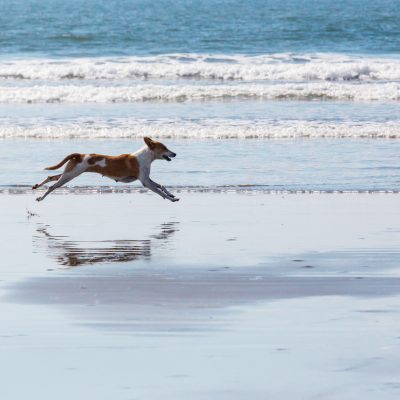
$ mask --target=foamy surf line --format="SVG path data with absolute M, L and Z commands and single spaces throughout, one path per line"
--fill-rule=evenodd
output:
M 274 81 L 363 81 L 367 80 L 382 81 L 400 81 L 400 59 L 384 57 L 380 58 L 317 53 L 313 54 L 303 54 L 281 53 L 255 56 L 218 54 L 189 54 L 169 54 L 156 56 L 95 58 L 9 60 L 0 62 L 0 80 L 41 80 L 54 81 L 77 80 L 116 80 L 137 79 L 141 80 L 156 79 L 197 79 L 232 81 L 257 81 L 261 80 Z
M 132 84 L 128 82 L 117 86 L 107 85 L 74 85 L 44 85 L 25 86 L 21 85 L 13 86 L 8 85 L 0 87 L 0 103 L 9 104 L 54 103 L 123 103 L 146 102 L 178 102 L 220 100 L 331 100 L 354 101 L 400 101 L 400 82 L 376 82 L 358 83 L 332 82 L 280 83 L 269 84 L 265 83 L 206 84 L 164 84 Z
M 380 122 L 332 122 L 293 120 L 289 121 L 212 119 L 201 119 L 194 121 L 183 119 L 154 119 L 150 120 L 130 118 L 96 119 L 88 119 L 82 118 L 71 121 L 65 121 L 35 118 L 13 119 L 5 118 L 0 121 L 0 138 L 5 139 L 23 138 L 40 139 L 138 139 L 148 135 L 161 139 L 280 139 L 303 138 L 386 138 L 396 139 L 400 138 L 400 126 L 398 121 Z
M 169 186 L 169 189 L 177 193 L 204 193 L 227 194 L 231 193 L 252 195 L 263 194 L 271 195 L 294 194 L 400 194 L 400 190 L 353 189 L 324 189 L 324 190 L 309 188 L 303 188 L 289 189 L 273 187 L 266 185 L 223 185 L 221 186 Z M 128 186 L 121 187 L 113 186 L 76 186 L 74 187 L 67 187 L 56 189 L 58 190 L 52 194 L 61 195 L 73 194 L 78 195 L 113 194 L 153 194 L 145 188 Z M 43 192 L 45 190 L 32 190 L 30 186 L 20 185 L 9 186 L 5 185 L 0 186 L 0 195 L 18 195 L 35 194 Z

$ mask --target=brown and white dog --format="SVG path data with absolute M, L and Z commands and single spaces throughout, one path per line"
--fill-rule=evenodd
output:
M 56 165 L 44 169 L 55 170 L 67 163 L 63 173 L 57 175 L 49 176 L 42 182 L 33 186 L 32 189 L 36 189 L 51 181 L 56 181 L 44 194 L 35 200 L 41 201 L 54 190 L 58 188 L 85 172 L 92 172 L 97 173 L 112 179 L 118 182 L 129 183 L 139 179 L 143 186 L 158 194 L 165 199 L 175 202 L 179 200 L 163 186 L 155 182 L 150 179 L 150 173 L 151 163 L 155 160 L 162 159 L 169 161 L 177 155 L 168 149 L 164 144 L 153 140 L 146 136 L 144 139 L 146 145 L 134 153 L 124 154 L 117 156 L 113 156 L 94 154 L 84 154 L 74 153 L 69 155 Z

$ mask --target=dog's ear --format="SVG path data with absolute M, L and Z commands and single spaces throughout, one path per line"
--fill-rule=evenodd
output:
M 155 144 L 155 142 L 149 137 L 144 137 L 144 141 L 149 148 L 152 149 L 154 148 Z

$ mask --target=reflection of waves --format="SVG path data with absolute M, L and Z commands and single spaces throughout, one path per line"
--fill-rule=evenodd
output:
M 40 80 L 54 81 L 77 80 L 108 80 L 112 81 L 132 79 L 197 79 L 235 81 L 266 81 L 358 81 L 369 80 L 393 81 L 400 80 L 400 58 L 379 58 L 352 56 L 336 54 L 294 54 L 282 53 L 256 56 L 234 55 L 178 54 L 138 57 L 85 58 L 65 60 L 40 59 L 22 60 L 14 60 L 0 63 L 0 79 L 7 80 Z
M 74 84 L 50 85 L 46 84 L 33 86 L 17 85 L 9 85 L 0 87 L 0 103 L 14 103 L 18 104 L 35 103 L 127 103 L 152 101 L 163 102 L 184 102 L 188 101 L 231 100 L 332 100 L 355 101 L 400 101 L 400 82 L 368 82 L 364 83 L 326 82 L 291 82 L 269 84 L 263 83 L 210 84 L 173 84 L 169 85 L 155 84 L 102 85 Z
M 278 121 L 259 119 L 250 120 L 246 119 L 225 119 L 221 118 L 192 120 L 181 118 L 138 119 L 134 118 L 80 118 L 73 121 L 53 120 L 49 118 L 31 118 L 17 119 L 3 118 L 0 122 L 0 138 L 66 139 L 71 138 L 93 139 L 112 138 L 116 139 L 125 138 L 141 138 L 147 134 L 157 138 L 222 139 L 259 138 L 268 139 L 305 138 L 400 138 L 400 128 L 399 121 L 377 122 L 366 121 L 362 122 L 350 121 L 343 122 L 321 121 L 288 120 Z
M 159 228 L 157 233 L 148 238 L 140 240 L 108 240 L 92 241 L 72 240 L 70 237 L 53 235 L 49 233 L 49 226 L 45 225 L 39 225 L 33 239 L 35 247 L 40 250 L 46 248 L 50 256 L 56 259 L 57 263 L 63 266 L 72 267 L 91 264 L 104 263 L 116 263 L 150 259 L 152 247 L 155 241 L 167 242 L 172 235 L 178 230 L 178 222 L 163 223 Z

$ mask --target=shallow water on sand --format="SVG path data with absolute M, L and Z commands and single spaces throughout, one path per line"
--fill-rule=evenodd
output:
M 2 317 L 0 332 L 0 370 L 4 380 L 1 391 L 11 400 L 40 395 L 41 399 L 82 397 L 130 399 L 144 397 L 148 399 L 204 399 L 212 397 L 240 399 L 246 396 L 262 400 L 267 394 L 282 400 L 301 396 L 308 399 L 329 392 L 336 398 L 359 399 L 396 399 L 399 394 L 398 369 L 400 292 L 398 254 L 399 230 L 398 195 L 381 194 L 303 195 L 257 195 L 182 193 L 179 205 L 165 202 L 150 194 L 53 196 L 45 203 L 35 203 L 33 195 L 0 196 L 1 240 L 7 242 L 0 266 L 0 310 Z M 107 377 L 99 386 L 99 376 Z

